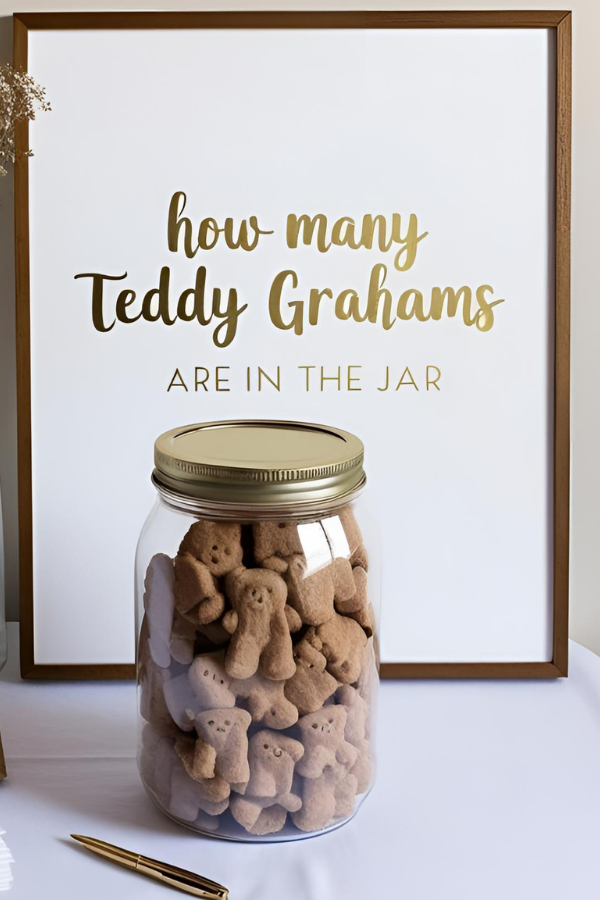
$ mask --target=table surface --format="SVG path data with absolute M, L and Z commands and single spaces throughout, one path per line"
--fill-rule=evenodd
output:
M 135 691 L 133 683 L 47 683 L 19 681 L 15 626 L 10 627 L 9 662 L 0 677 L 0 721 L 9 777 L 0 787 L 0 828 L 14 858 L 12 900 L 97 900 L 108 897 L 155 900 L 182 895 L 88 854 L 68 839 L 69 832 L 85 833 L 203 874 L 228 886 L 232 900 L 375 900 L 384 897 L 411 900 L 597 900 L 600 882 L 600 658 L 571 642 L 570 678 L 552 681 L 493 681 L 384 682 L 381 689 L 378 730 L 378 776 L 376 786 L 353 821 L 336 831 L 320 837 L 287 844 L 236 844 L 198 836 L 168 820 L 154 807 L 141 786 L 135 765 Z

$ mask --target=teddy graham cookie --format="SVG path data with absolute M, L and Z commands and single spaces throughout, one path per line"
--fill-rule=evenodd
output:
M 180 614 L 194 624 L 205 625 L 216 621 L 225 611 L 225 600 L 218 580 L 242 564 L 243 552 L 241 541 L 241 525 L 236 523 L 199 520 L 189 530 L 181 543 L 174 563 L 175 577 L 175 605 Z
M 232 816 L 249 834 L 264 835 L 277 832 L 284 826 L 288 813 L 301 809 L 302 801 L 292 790 L 294 767 L 303 756 L 304 750 L 302 743 L 279 732 L 263 729 L 254 734 L 249 743 L 249 756 L 250 776 L 243 795 L 232 798 L 230 805 Z
M 301 624 L 294 620 L 293 611 L 286 612 L 287 586 L 280 575 L 269 569 L 248 569 L 240 568 L 230 574 L 226 580 L 227 593 L 232 607 L 223 617 L 223 626 L 232 636 L 226 652 L 225 667 L 230 677 L 240 680 L 249 678 L 259 670 L 267 678 L 280 681 L 292 676 L 295 669 L 290 628 L 290 620 L 294 629 Z

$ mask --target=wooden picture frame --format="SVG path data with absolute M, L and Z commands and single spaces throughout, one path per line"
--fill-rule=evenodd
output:
M 28 33 L 39 30 L 100 29 L 464 29 L 549 29 L 556 34 L 554 252 L 555 259 L 554 278 L 555 295 L 553 497 L 553 612 L 551 660 L 545 662 L 387 663 L 381 669 L 384 678 L 537 678 L 567 676 L 568 665 L 569 471 L 570 224 L 571 112 L 571 12 L 530 10 L 526 11 L 336 12 L 149 12 L 21 13 L 14 15 L 14 60 L 16 68 L 28 70 Z M 132 665 L 40 665 L 35 663 L 32 534 L 31 377 L 30 372 L 30 300 L 28 158 L 19 154 L 15 169 L 15 183 L 17 362 L 19 482 L 21 669 L 24 678 L 132 678 Z M 17 150 L 22 151 L 28 147 L 28 123 L 20 122 L 17 129 Z

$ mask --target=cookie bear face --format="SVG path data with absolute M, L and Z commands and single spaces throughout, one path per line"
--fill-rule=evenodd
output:
M 327 767 L 339 763 L 350 766 L 356 762 L 359 751 L 346 741 L 344 736 L 347 714 L 344 707 L 329 705 L 301 718 L 298 723 L 305 752 L 303 759 L 298 763 L 297 772 L 306 778 L 318 778 Z
M 303 741 L 308 745 L 323 744 L 336 749 L 343 743 L 347 716 L 347 712 L 343 706 L 331 705 L 304 716 L 298 722 L 302 735 Z
M 233 785 L 244 785 L 249 778 L 247 730 L 251 722 L 251 715 L 245 710 L 239 709 L 208 710 L 195 716 L 190 712 L 198 737 L 195 745 L 192 777 L 211 778 L 218 776 Z
M 195 658 L 189 670 L 188 677 L 191 688 L 198 702 L 199 709 L 203 710 L 232 708 L 235 704 L 235 695 L 231 689 L 231 680 L 225 671 L 224 664 L 225 655 L 223 650 L 215 653 L 199 655 Z
M 269 621 L 272 611 L 278 608 L 284 609 L 287 595 L 287 586 L 279 574 L 267 569 L 243 569 L 232 574 L 228 580 L 227 584 L 233 608 L 240 614 L 247 614 L 262 621 Z
M 179 556 L 188 553 L 206 566 L 212 575 L 219 578 L 242 564 L 243 551 L 241 543 L 241 526 L 236 523 L 201 520 L 193 525 L 184 538 L 179 549 Z
M 199 737 L 216 749 L 221 749 L 227 745 L 236 731 L 242 730 L 246 732 L 251 720 L 250 714 L 246 710 L 236 709 L 227 709 L 223 710 L 209 710 L 199 714 L 194 719 L 194 726 Z
M 246 791 L 246 796 L 265 797 L 273 797 L 290 792 L 291 788 L 295 763 L 304 755 L 304 748 L 301 743 L 278 732 L 266 728 L 257 732 L 249 741 L 249 751 L 250 777 Z
M 295 740 L 272 730 L 265 729 L 256 734 L 252 742 L 256 763 L 283 768 L 287 767 L 285 756 L 291 758 L 294 762 L 299 760 L 304 752 L 302 746 Z M 279 762 L 273 762 L 272 758 Z
M 318 650 L 307 640 L 301 640 L 294 648 L 293 654 L 297 669 L 307 673 L 311 670 L 318 672 L 324 672 L 326 668 L 326 660 L 322 653 Z
M 261 522 L 253 525 L 254 555 L 256 562 L 279 571 L 284 571 L 287 567 L 286 561 L 291 555 L 304 553 L 296 523 L 292 521 L 280 521 L 278 522 Z

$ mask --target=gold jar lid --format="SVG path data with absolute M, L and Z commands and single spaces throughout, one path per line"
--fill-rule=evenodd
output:
M 281 511 L 285 508 L 336 505 L 359 492 L 366 481 L 363 465 L 364 445 L 354 434 L 333 427 L 294 421 L 249 419 L 199 423 L 175 428 L 160 435 L 155 442 L 153 481 L 162 494 L 183 500 L 199 501 L 204 504 L 234 508 L 251 507 Z

